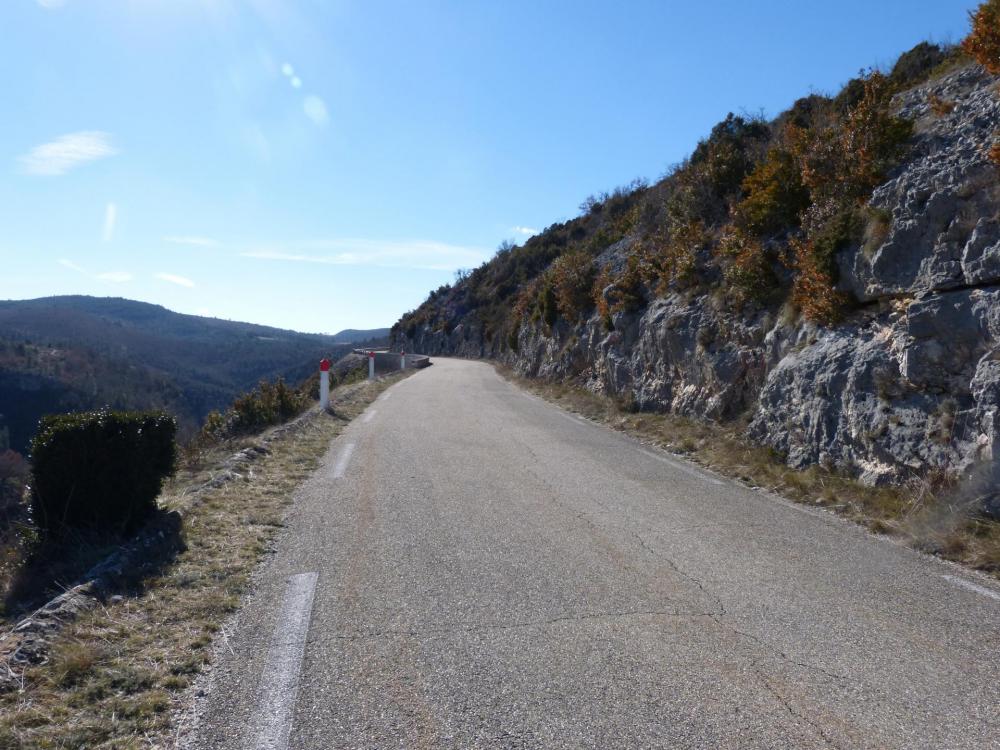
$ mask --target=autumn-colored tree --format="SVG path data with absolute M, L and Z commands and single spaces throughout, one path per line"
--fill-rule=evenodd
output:
M 980 5 L 976 10 L 970 13 L 972 28 L 970 34 L 963 40 L 962 45 L 963 50 L 983 66 L 992 74 L 1000 74 L 1000 0 L 988 0 Z

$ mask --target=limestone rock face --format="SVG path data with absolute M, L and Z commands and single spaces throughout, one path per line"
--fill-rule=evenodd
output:
M 885 240 L 875 247 L 857 248 L 840 258 L 843 285 L 864 302 L 881 298 L 1000 282 L 1000 184 L 996 167 L 987 157 L 1000 125 L 1000 99 L 995 90 L 995 80 L 977 67 L 969 67 L 931 84 L 900 95 L 900 113 L 916 123 L 916 136 L 910 158 L 894 178 L 874 191 L 870 206 L 889 220 Z M 935 116 L 928 101 L 932 95 L 955 106 L 949 114 Z
M 524 375 L 576 379 L 595 391 L 630 399 L 639 409 L 664 410 L 706 420 L 745 420 L 750 437 L 779 451 L 796 468 L 816 464 L 841 468 L 871 483 L 894 483 L 935 468 L 975 479 L 995 509 L 1000 468 L 1000 172 L 986 155 L 1000 128 L 1000 102 L 996 80 L 974 65 L 899 96 L 900 113 L 915 121 L 914 146 L 905 163 L 871 198 L 873 223 L 882 222 L 882 231 L 871 231 L 863 247 L 848 248 L 838 256 L 842 288 L 853 293 L 863 305 L 847 322 L 828 330 L 774 311 L 734 309 L 712 295 L 676 294 L 654 300 L 640 313 L 613 315 L 613 331 L 597 315 L 572 327 L 560 321 L 552 330 L 538 321 L 517 331 L 515 347 L 487 337 L 473 324 L 463 322 L 448 333 L 419 329 L 406 346 L 418 352 L 502 359 Z M 603 263 L 621 263 L 628 246 L 619 242 L 600 257 Z M 934 115 L 928 103 L 930 95 L 955 104 L 950 114 Z

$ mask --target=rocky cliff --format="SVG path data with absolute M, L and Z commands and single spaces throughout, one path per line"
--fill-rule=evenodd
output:
M 467 280 L 434 294 L 422 310 L 407 317 L 394 329 L 395 343 L 412 352 L 494 358 L 529 376 L 573 379 L 598 392 L 623 397 L 642 410 L 665 410 L 706 420 L 745 420 L 750 437 L 779 451 L 793 467 L 820 464 L 849 472 L 870 483 L 896 482 L 933 471 L 1000 483 L 1000 172 L 988 155 L 1000 128 L 997 80 L 977 65 L 966 64 L 894 95 L 891 108 L 913 125 L 905 157 L 887 172 L 866 203 L 870 219 L 864 232 L 836 249 L 836 290 L 854 301 L 848 313 L 834 325 L 810 321 L 786 302 L 735 305 L 724 285 L 673 283 L 656 291 L 647 288 L 640 304 L 604 313 L 592 309 L 578 320 L 535 314 L 500 332 L 460 290 Z M 595 254 L 595 268 L 623 268 L 642 240 L 634 230 Z

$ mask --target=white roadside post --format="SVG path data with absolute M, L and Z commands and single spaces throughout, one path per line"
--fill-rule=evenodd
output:
M 375 351 L 368 351 L 368 377 L 370 381 L 375 379 Z
M 405 356 L 405 351 L 401 352 L 400 366 L 400 370 L 405 370 L 406 364 Z
M 329 377 L 330 361 L 324 358 L 320 363 L 320 403 L 321 409 L 326 410 L 329 408 L 330 399 L 329 398 Z

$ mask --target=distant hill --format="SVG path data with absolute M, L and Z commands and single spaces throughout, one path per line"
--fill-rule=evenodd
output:
M 390 334 L 390 328 L 381 328 L 364 330 L 354 329 L 346 329 L 338 333 L 333 335 L 333 339 L 338 342 L 349 343 L 357 343 L 375 341 L 387 340 Z
M 385 334 L 387 329 L 342 332 L 334 336 L 302 333 L 253 324 L 180 314 L 155 305 L 118 298 L 67 296 L 0 303 L 0 448 L 6 437 L 14 449 L 23 450 L 42 413 L 94 408 L 106 404 L 120 408 L 163 407 L 177 415 L 186 431 L 193 430 L 209 411 L 222 407 L 263 378 L 283 377 L 294 383 L 307 377 L 322 357 L 338 358 L 369 334 Z

